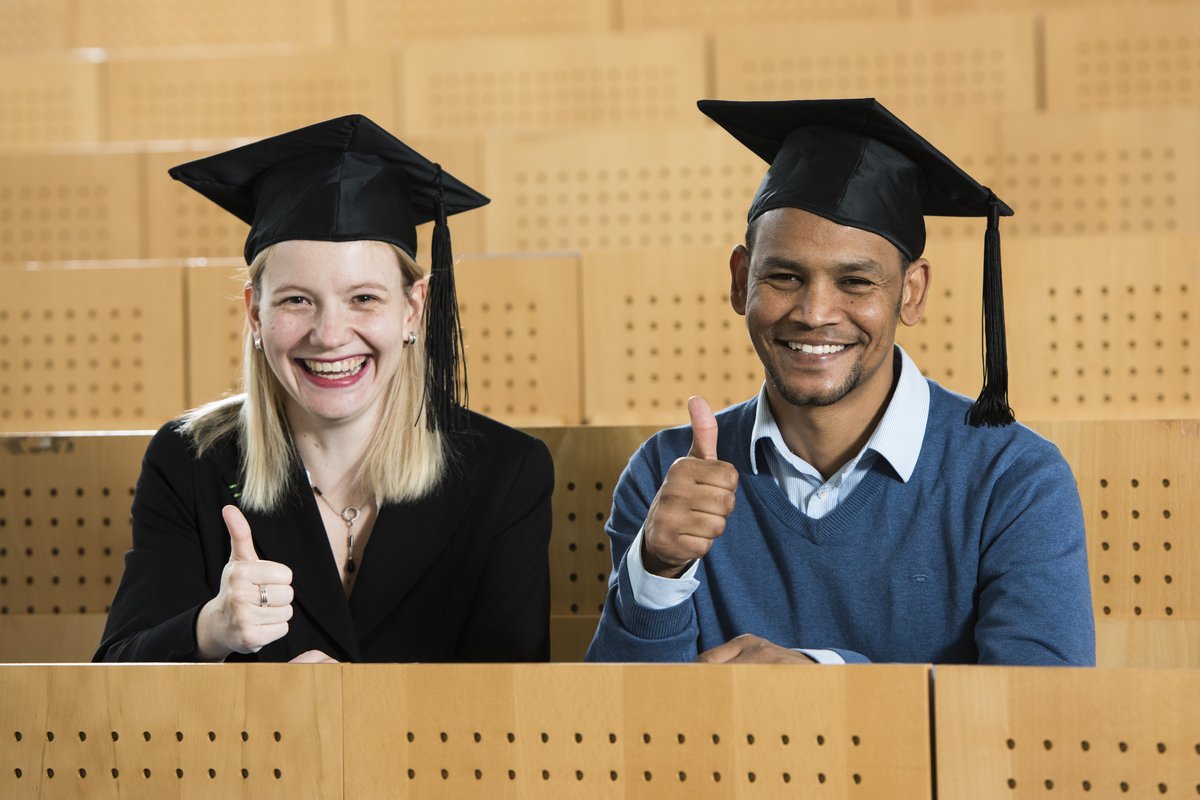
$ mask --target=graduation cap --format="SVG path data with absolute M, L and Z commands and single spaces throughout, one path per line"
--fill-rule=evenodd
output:
M 750 223 L 769 210 L 785 207 L 802 209 L 841 224 L 876 233 L 893 243 L 910 261 L 920 257 L 925 247 L 924 216 L 987 216 L 984 252 L 984 388 L 966 416 L 972 426 L 1004 426 L 1015 419 L 1007 399 L 1008 383 L 998 217 L 1013 215 L 1012 209 L 872 98 L 837 100 L 753 101 L 699 100 L 698 108 L 770 165 L 752 201 L 748 217 Z
M 430 288 L 426 308 L 426 384 L 427 422 L 432 429 L 447 430 L 462 426 L 460 395 L 466 399 L 466 379 L 447 216 L 487 205 L 489 199 L 453 177 L 363 115 L 350 115 L 322 122 L 171 168 L 169 174 L 252 226 L 243 251 L 248 265 L 266 246 L 286 240 L 348 241 L 371 240 L 393 243 L 415 259 L 417 251 L 416 226 L 433 220 Z

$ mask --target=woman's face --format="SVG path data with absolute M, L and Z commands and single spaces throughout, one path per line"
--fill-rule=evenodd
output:
M 401 365 L 409 332 L 417 332 L 427 284 L 423 278 L 406 291 L 403 272 L 389 245 L 370 241 L 334 242 L 295 240 L 277 243 L 261 275 L 261 292 L 256 299 L 249 287 L 245 293 L 252 332 L 261 339 L 263 355 L 285 392 L 288 417 L 294 426 L 304 421 L 320 426 L 361 420 L 378 421 L 388 384 Z

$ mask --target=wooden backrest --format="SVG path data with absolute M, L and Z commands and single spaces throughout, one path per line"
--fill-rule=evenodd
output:
M 773 15 L 756 18 L 757 25 L 722 28 L 715 35 L 716 96 L 728 99 L 773 99 L 875 97 L 920 132 L 912 115 L 966 108 L 975 116 L 1012 111 L 1031 111 L 1036 108 L 1035 35 L 1033 14 L 1007 12 L 961 18 L 922 17 L 903 21 L 885 18 L 811 22 L 791 26 L 772 24 Z M 925 135 L 941 148 L 941 133 L 935 126 Z M 921 48 L 896 47 L 902 41 L 921 41 Z
M 123 555 L 130 545 L 130 505 L 148 433 L 56 436 L 0 436 L 0 617 L 23 615 L 68 615 L 106 613 L 123 571 Z M 90 643 L 93 651 L 99 640 Z
M 1158 667 L 1200 667 L 1200 541 L 1200 473 L 1200 421 L 1129 421 L 1037 422 L 1034 427 L 1058 445 L 1072 467 L 1079 486 L 1088 536 L 1088 552 L 1098 643 L 1098 663 L 1105 666 Z
M 1125 108 L 1194 107 L 1200 102 L 1200 62 L 1194 55 L 1200 44 L 1200 6 L 1186 3 L 1140 5 L 1136 7 L 1121 4 L 1104 7 L 1051 9 L 1044 14 L 1046 107 L 1054 111 L 1081 111 Z
M 184 270 L 186 294 L 187 406 L 194 407 L 240 390 L 245 337 L 246 313 L 243 292 L 245 280 L 245 265 L 243 259 L 218 259 L 204 266 L 191 266 Z
M 0 666 L 0 715 L 5 725 L 0 741 L 0 793 L 7 798 L 102 798 L 171 796 L 249 798 L 343 797 L 343 713 L 341 672 L 338 668 L 232 664 L 209 667 L 182 667 L 167 665 L 75 666 L 42 667 L 25 665 Z
M 609 0 L 575 0 L 567 4 L 553 0 L 446 0 L 432 10 L 424 0 L 344 0 L 347 39 L 353 43 L 408 42 L 421 39 L 472 36 L 482 37 L 503 35 L 546 34 L 605 31 L 611 27 Z
M 935 672 L 936 764 L 938 796 L 979 798 L 1046 797 L 1125 797 L 1194 796 L 1199 782 L 1200 737 L 1195 723 L 1200 714 L 1200 674 L 1192 670 L 1093 670 L 1054 668 L 981 668 L 942 666 Z
M 853 0 L 846 2 L 827 0 L 798 4 L 780 0 L 756 0 L 735 4 L 724 3 L 719 0 L 663 0 L 649 4 L 638 0 L 616 0 L 622 29 L 634 30 L 668 28 L 698 28 L 714 31 L 775 19 L 782 25 L 803 25 L 815 20 L 897 20 L 906 14 L 906 4 L 897 0 Z
M 385 128 L 394 128 L 393 61 L 390 51 L 359 48 L 291 48 L 275 49 L 249 48 L 215 55 L 113 55 L 106 67 L 107 90 L 105 110 L 112 140 L 197 139 L 270 136 L 344 114 L 364 113 Z
M 180 312 L 183 286 L 182 270 L 177 267 L 140 267 L 136 268 L 15 270 L 0 272 L 0 362 L 0 431 L 141 429 L 154 428 L 180 412 L 184 405 L 183 325 Z
M 1008 114 L 1002 120 L 1003 177 L 993 187 L 1019 214 L 1003 223 L 1005 233 L 1024 235 L 1193 234 L 1200 233 L 1200 154 L 1193 145 L 1200 127 L 1200 108 L 1132 111 L 1084 112 L 1050 112 L 1039 114 Z
M 0 96 L 6 97 L 0 113 L 0 146 L 44 145 L 51 143 L 93 142 L 101 140 L 100 114 L 101 65 L 87 59 L 65 56 L 5 56 L 0 59 Z M 0 53 L 13 52 L 0 46 Z
M 50 52 L 64 49 L 70 46 L 72 0 L 9 0 L 0 4 L 0 52 L 8 54 Z
M 653 126 L 694 120 L 696 98 L 707 94 L 705 40 L 699 33 L 654 32 L 516 36 L 406 44 L 400 50 L 400 99 L 405 129 L 409 134 L 431 136 L 468 132 L 488 133 L 517 130 L 590 129 L 606 126 Z
M 186 45 L 262 44 L 267 43 L 324 44 L 334 41 L 336 19 L 340 4 L 335 0 L 259 0 L 253 3 L 244 3 L 237 0 L 212 0 L 203 3 L 169 0 L 147 4 L 136 0 L 89 0 L 77 4 L 75 23 L 75 46 L 112 48 L 167 47 Z
M 139 158 L 135 153 L 110 150 L 102 152 L 44 151 L 0 154 L 0 243 L 0 265 L 36 261 L 137 258 L 142 252 L 143 221 L 139 213 Z
M 351 797 L 410 796 L 426 798 L 458 798 L 479 794 L 558 799 L 563 797 L 634 798 L 829 796 L 873 798 L 929 798 L 928 667 L 893 666 L 805 671 L 803 680 L 789 667 L 755 666 L 707 668 L 687 665 L 577 665 L 356 667 L 343 668 L 346 796 Z

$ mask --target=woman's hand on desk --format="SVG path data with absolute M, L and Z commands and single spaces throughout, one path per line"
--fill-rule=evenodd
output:
M 285 565 L 259 559 L 254 549 L 249 524 L 236 506 L 228 505 L 221 510 L 231 541 L 231 558 L 222 572 L 220 593 L 203 607 L 198 617 L 196 631 L 198 656 L 204 660 L 221 660 L 233 652 L 252 653 L 286 635 L 292 614 L 292 571 Z

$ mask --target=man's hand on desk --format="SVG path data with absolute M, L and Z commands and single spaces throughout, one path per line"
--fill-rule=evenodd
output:
M 696 662 L 714 664 L 735 663 L 815 664 L 813 659 L 801 652 L 779 646 L 765 639 L 749 634 L 743 634 L 723 644 L 705 651 L 697 657 Z

